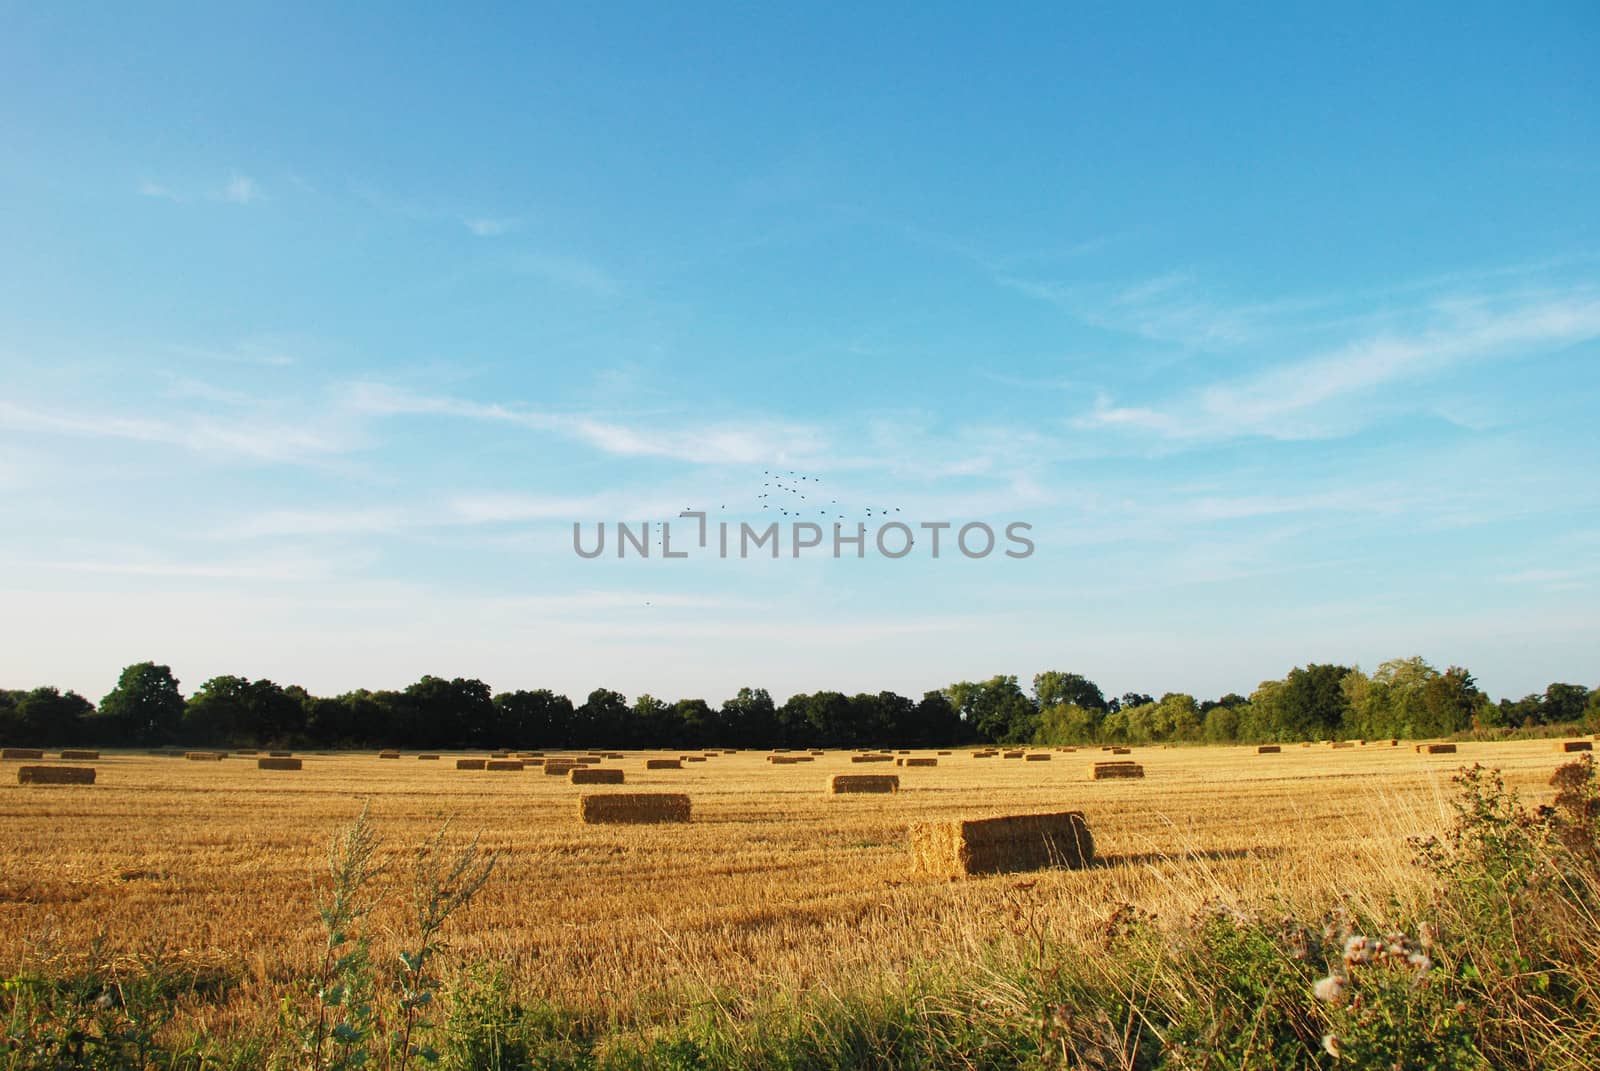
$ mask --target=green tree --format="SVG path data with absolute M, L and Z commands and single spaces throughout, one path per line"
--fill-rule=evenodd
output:
M 1033 679 L 1033 693 L 1035 702 L 1040 710 L 1063 704 L 1073 704 L 1086 710 L 1104 713 L 1107 709 L 1107 702 L 1101 690 L 1096 684 L 1080 674 L 1055 671 L 1047 671 L 1036 675 Z
M 1288 738 L 1304 740 L 1331 738 L 1342 731 L 1349 706 L 1340 682 L 1351 671 L 1346 667 L 1329 664 L 1310 664 L 1289 671 L 1276 698 L 1276 713 Z
M 924 746 L 959 743 L 963 737 L 963 727 L 958 713 L 948 697 L 942 691 L 927 691 L 911 713 L 915 728 L 911 735 L 905 738 L 907 742 Z
M 584 703 L 574 711 L 572 746 L 603 746 L 612 744 L 622 736 L 630 716 L 629 708 L 625 695 L 608 689 L 598 688 L 591 692 Z
M 705 700 L 697 698 L 679 699 L 673 706 L 674 745 L 690 748 L 710 746 L 713 742 L 713 735 L 717 726 L 717 717 Z
M 1569 724 L 1578 722 L 1583 719 L 1589 696 L 1589 690 L 1581 685 L 1558 683 L 1550 683 L 1544 694 L 1543 710 L 1546 724 Z
M 257 744 L 286 743 L 303 732 L 307 724 L 306 705 L 310 698 L 302 689 L 287 690 L 268 679 L 249 681 L 243 677 L 224 675 L 207 680 L 186 702 L 181 736 L 186 741 L 211 744 Z
M 24 694 L 16 701 L 14 714 L 19 738 L 42 744 L 71 744 L 83 741 L 86 721 L 94 712 L 94 705 L 72 690 L 62 694 L 56 687 L 39 687 Z
M 1095 739 L 1102 720 L 1100 712 L 1088 709 L 1073 703 L 1059 703 L 1041 710 L 1033 742 L 1041 745 L 1058 746 L 1090 743 Z
M 772 747 L 778 741 L 778 724 L 775 704 L 766 689 L 744 687 L 740 689 L 736 696 L 723 702 L 719 712 L 720 731 L 726 743 L 740 747 Z
M 523 690 L 496 695 L 493 700 L 498 713 L 498 721 L 507 744 L 520 748 L 564 746 L 570 744 L 573 707 L 568 698 L 545 689 L 531 691 Z
M 1209 743 L 1230 743 L 1239 739 L 1241 722 L 1240 708 L 1236 705 L 1224 705 L 1218 704 L 1205 712 L 1201 732 L 1202 738 Z
M 177 740 L 183 718 L 184 702 L 178 682 L 168 666 L 143 661 L 122 670 L 117 686 L 100 701 L 100 713 L 117 725 L 124 739 L 143 744 L 168 744 Z
M 980 683 L 958 682 L 946 688 L 946 695 L 961 714 L 963 721 L 974 729 L 982 740 L 1001 743 L 1026 743 L 1032 739 L 1036 730 L 1039 712 L 1027 695 L 1022 692 L 1014 675 L 998 675 Z

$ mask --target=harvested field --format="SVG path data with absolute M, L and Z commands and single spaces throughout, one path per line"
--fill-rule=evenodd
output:
M 939 877 L 958 877 L 1062 867 L 1078 870 L 1094 862 L 1094 843 L 1082 813 L 1073 811 L 913 824 L 909 835 L 914 873 Z
M 1077 767 L 956 760 L 920 771 L 900 792 L 839 798 L 819 791 L 818 765 L 774 766 L 759 750 L 672 772 L 645 771 L 643 754 L 628 755 L 630 790 L 683 792 L 693 798 L 693 822 L 658 826 L 574 822 L 575 793 L 565 778 L 468 778 L 445 762 L 377 763 L 370 753 L 318 756 L 293 778 L 263 775 L 247 762 L 186 763 L 134 752 L 106 752 L 94 791 L 0 784 L 0 872 L 15 886 L 71 886 L 71 897 L 5 903 L 0 935 L 0 972 L 15 972 L 30 960 L 29 936 L 49 927 L 76 944 L 104 930 L 109 954 L 131 955 L 153 940 L 209 952 L 239 970 L 244 981 L 208 1019 L 208 1030 L 275 1026 L 275 979 L 312 972 L 318 957 L 310 875 L 325 872 L 328 840 L 369 802 L 386 861 L 403 873 L 415 848 L 453 814 L 452 835 L 483 833 L 485 845 L 505 852 L 491 883 L 447 934 L 454 957 L 495 961 L 547 998 L 602 1013 L 622 1010 L 627 994 L 681 992 L 685 957 L 694 964 L 696 984 L 745 991 L 899 978 L 913 964 L 964 953 L 991 939 L 1007 939 L 1007 904 L 1021 903 L 1057 941 L 1094 940 L 1108 915 L 1125 902 L 1178 919 L 1200 912 L 1223 890 L 1245 903 L 1275 898 L 1313 915 L 1330 908 L 1328 873 L 1347 873 L 1338 894 L 1369 903 L 1420 902 L 1425 878 L 1405 839 L 1447 826 L 1458 760 L 1421 761 L 1403 749 L 1301 750 L 1288 744 L 1282 762 L 1260 763 L 1254 746 L 1140 750 L 1148 780 L 1082 780 Z M 1094 834 L 1097 862 L 1087 870 L 1041 870 L 1026 890 L 1004 876 L 960 881 L 911 877 L 906 835 L 912 824 L 1081 810 Z M 1550 774 L 1566 759 L 1551 740 L 1472 744 L 1470 761 L 1498 767 L 1532 805 L 1551 801 Z M 374 959 L 393 961 L 404 903 L 375 918 Z M 848 768 L 844 751 L 819 760 L 824 770 Z M 166 874 L 162 880 L 121 880 L 124 872 Z M 678 944 L 664 956 L 663 928 Z

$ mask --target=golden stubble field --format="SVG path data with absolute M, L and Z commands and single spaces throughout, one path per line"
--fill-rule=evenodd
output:
M 457 771 L 452 761 L 382 760 L 374 754 L 307 754 L 300 772 L 263 771 L 248 757 L 207 763 L 135 754 L 106 754 L 94 786 L 20 786 L 13 761 L 0 765 L 0 972 L 11 972 L 43 954 L 84 947 L 96 934 L 120 952 L 159 942 L 171 952 L 232 963 L 246 979 L 213 1026 L 270 1014 L 283 981 L 312 967 L 320 952 L 312 883 L 323 876 L 329 838 L 369 804 L 395 896 L 373 919 L 379 963 L 403 919 L 409 860 L 417 845 L 449 817 L 457 841 L 477 832 L 502 855 L 492 882 L 447 932 L 453 957 L 503 964 L 526 989 L 603 1014 L 662 1011 L 715 990 L 751 994 L 866 984 L 924 961 L 972 960 L 996 938 L 1087 940 L 1123 902 L 1178 920 L 1213 902 L 1320 912 L 1344 900 L 1379 910 L 1391 895 L 1404 902 L 1421 892 L 1407 837 L 1440 831 L 1448 823 L 1451 773 L 1471 762 L 1497 767 L 1531 801 L 1543 801 L 1551 772 L 1567 759 L 1553 740 L 1461 745 L 1458 755 L 1420 756 L 1407 744 L 1345 748 L 1286 746 L 1280 755 L 1257 755 L 1253 748 L 1135 748 L 1148 776 L 1142 781 L 1089 781 L 1087 771 L 1100 749 L 1054 754 L 1048 763 L 975 757 L 960 749 L 931 769 L 852 764 L 842 751 L 799 765 L 771 766 L 760 751 L 720 756 L 676 770 L 645 770 L 646 752 L 603 763 L 627 771 L 622 789 L 574 786 L 540 772 Z M 906 841 L 913 821 L 1066 809 L 1085 811 L 1100 859 L 1094 868 L 947 881 L 913 876 Z M 667 826 L 586 826 L 575 815 L 580 791 L 686 791 L 693 797 L 693 822 Z M 897 795 L 829 797 L 823 790 L 831 774 L 897 772 L 903 787 Z

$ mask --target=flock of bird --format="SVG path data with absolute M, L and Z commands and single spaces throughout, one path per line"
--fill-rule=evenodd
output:
M 826 523 L 885 519 L 903 512 L 900 506 L 867 506 L 857 510 L 822 491 L 822 477 L 800 473 L 796 470 L 769 470 L 763 470 L 762 491 L 756 495 L 755 504 L 765 511 L 774 511 L 778 516 L 798 520 L 804 518 L 826 519 Z M 683 511 L 686 515 L 697 512 L 694 507 L 686 506 Z M 654 541 L 659 548 L 663 545 L 661 536 L 657 535 Z M 718 512 L 726 512 L 727 504 L 720 504 Z M 707 522 L 712 520 L 708 510 Z
M 841 507 L 838 499 L 829 497 L 821 489 L 821 477 L 801 474 L 794 470 L 764 470 L 763 490 L 756 498 L 762 510 L 776 510 L 780 516 L 797 518 L 812 516 L 838 521 L 844 520 L 855 511 L 847 506 Z M 888 517 L 901 511 L 901 507 L 864 507 L 865 519 Z

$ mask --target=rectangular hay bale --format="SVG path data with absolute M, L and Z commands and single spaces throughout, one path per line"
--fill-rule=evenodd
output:
M 914 872 L 937 877 L 956 877 L 1035 870 L 1053 867 L 1084 868 L 1094 861 L 1094 842 L 1081 811 L 1017 815 L 983 819 L 917 823 L 910 830 Z
M 94 784 L 96 777 L 95 768 L 76 766 L 69 767 L 49 766 L 20 766 L 18 770 L 18 784 Z
M 99 760 L 100 752 L 96 750 L 68 749 L 62 751 L 60 756 L 63 761 L 80 761 Z
M 519 772 L 524 770 L 524 764 L 521 760 L 507 759 L 490 759 L 485 762 L 484 769 L 488 771 Z
M 580 820 L 586 824 L 611 823 L 645 824 L 689 822 L 691 813 L 690 796 L 680 793 L 609 793 L 605 794 L 584 794 L 579 797 L 578 806 Z
M 1568 753 L 1577 752 L 1591 752 L 1593 748 L 1592 742 L 1583 740 L 1562 741 L 1561 748 L 1562 752 Z
M 44 759 L 44 751 L 40 749 L 35 749 L 15 747 L 0 748 L 0 759 L 31 760 Z
M 579 768 L 579 764 L 562 760 L 546 760 L 542 768 L 544 774 L 551 776 L 564 776 L 573 769 Z
M 1457 751 L 1457 746 L 1453 743 L 1432 743 L 1419 746 L 1419 750 L 1426 754 L 1455 754 Z
M 682 762 L 678 759 L 655 758 L 646 760 L 645 767 L 648 770 L 682 769 Z
M 1261 745 L 1256 748 L 1256 754 L 1272 754 L 1281 753 L 1281 745 L 1270 744 L 1268 745 Z
M 866 775 L 834 775 L 829 782 L 829 793 L 834 795 L 860 793 L 893 793 L 899 790 L 899 779 L 897 775 L 864 774 Z
M 571 784 L 623 784 L 625 777 L 623 770 L 614 768 L 598 768 L 582 766 L 575 766 L 569 770 L 569 779 Z
M 203 752 L 197 751 L 185 752 L 184 758 L 191 761 L 220 761 L 225 757 L 225 753 L 206 751 Z
M 927 757 L 911 757 L 903 760 L 906 767 L 935 767 L 939 764 L 937 758 Z
M 480 758 L 458 758 L 455 763 L 456 770 L 484 770 L 487 760 Z
M 1091 769 L 1091 780 L 1116 779 L 1142 779 L 1145 775 L 1143 766 L 1130 761 L 1096 762 Z
M 851 756 L 851 763 L 869 763 L 888 762 L 893 760 L 894 756 L 886 754 L 860 754 Z
M 1052 757 L 1049 753 L 1029 753 L 1025 755 L 1025 761 L 1051 761 Z
M 267 756 L 257 758 L 257 768 L 264 770 L 298 771 L 302 769 L 302 759 L 291 757 L 280 757 Z

